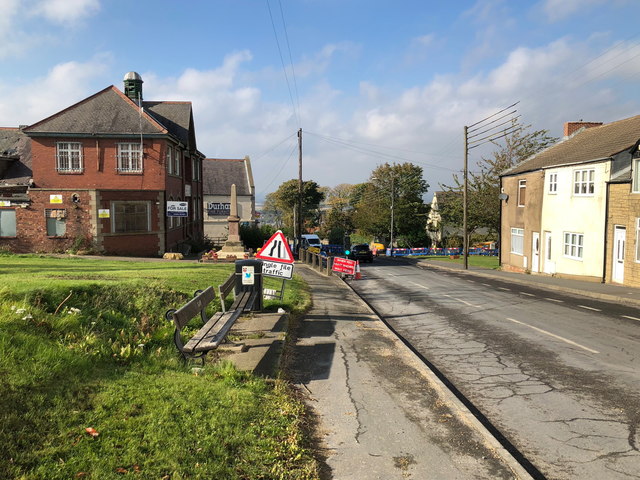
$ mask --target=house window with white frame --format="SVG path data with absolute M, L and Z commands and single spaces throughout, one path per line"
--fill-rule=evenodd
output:
M 174 164 L 173 174 L 177 176 L 180 176 L 181 172 L 181 157 L 182 157 L 180 149 L 176 147 L 175 149 Z
M 58 172 L 69 173 L 78 173 L 83 171 L 82 145 L 78 142 L 58 142 L 56 145 L 56 169 Z
M 117 164 L 117 169 L 119 172 L 134 173 L 140 173 L 143 171 L 141 143 L 118 143 Z
M 167 144 L 166 157 L 167 173 L 171 175 L 172 173 L 173 175 L 173 147 Z
M 0 237 L 16 237 L 16 209 L 0 209 Z
M 520 255 L 524 255 L 524 229 L 516 228 L 511 228 L 511 253 Z
M 558 174 L 556 173 L 550 173 L 548 177 L 549 178 L 548 187 L 548 193 L 551 194 L 557 194 L 557 184 Z
M 636 262 L 640 262 L 640 218 L 636 218 Z
M 145 201 L 114 201 L 112 204 L 112 228 L 115 233 L 127 233 L 148 232 L 151 230 L 150 225 L 150 213 L 149 202 Z
M 594 179 L 595 175 L 595 169 L 583 169 L 574 171 L 573 192 L 575 196 L 590 196 L 594 195 L 595 187 Z
M 581 260 L 583 259 L 584 234 L 571 232 L 564 232 L 564 243 L 563 248 L 564 256 L 572 259 Z
M 526 194 L 526 180 L 519 180 L 518 185 L 518 201 L 517 206 L 521 207 L 525 206 Z

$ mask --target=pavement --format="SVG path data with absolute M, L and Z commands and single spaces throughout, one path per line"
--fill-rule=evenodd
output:
M 313 417 L 323 480 L 416 479 L 527 479 L 531 477 L 454 395 L 386 326 L 364 302 L 340 278 L 324 276 L 304 264 L 296 264 L 296 272 L 310 284 L 314 306 L 294 329 L 286 358 L 288 376 L 302 393 Z M 288 326 L 287 314 L 258 314 L 242 319 L 232 331 L 236 345 L 230 347 L 230 358 L 238 367 L 266 376 L 276 375 L 283 366 L 281 362 Z M 539 275 L 523 274 L 470 267 L 468 274 L 613 302 L 640 306 L 640 289 L 630 287 Z M 435 268 L 447 270 L 463 270 L 462 265 L 431 260 L 397 259 L 398 262 L 411 262 L 421 268 Z

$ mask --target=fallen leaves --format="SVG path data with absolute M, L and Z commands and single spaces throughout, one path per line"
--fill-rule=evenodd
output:
M 95 437 L 99 436 L 99 432 L 92 427 L 88 427 L 84 429 L 88 434 L 95 438 Z

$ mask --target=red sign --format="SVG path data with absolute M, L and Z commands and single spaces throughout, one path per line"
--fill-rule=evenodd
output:
M 259 259 L 288 264 L 293 264 L 295 260 L 287 241 L 282 232 L 278 229 L 255 256 L 255 258 Z
M 338 257 L 334 257 L 332 271 L 336 272 L 343 273 L 350 275 L 355 275 L 356 265 L 356 261 L 354 260 Z

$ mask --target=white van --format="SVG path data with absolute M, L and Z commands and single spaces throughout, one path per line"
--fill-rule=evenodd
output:
M 303 234 L 301 240 L 301 248 L 309 250 L 316 253 L 319 253 L 322 245 L 319 236 L 315 234 Z

